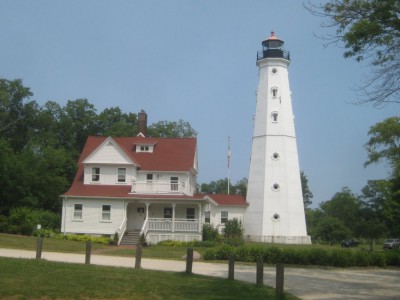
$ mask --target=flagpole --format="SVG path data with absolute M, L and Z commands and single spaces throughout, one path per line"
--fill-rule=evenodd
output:
M 227 192 L 229 196 L 230 193 L 230 155 L 231 157 L 230 150 L 230 138 L 228 135 L 228 166 L 227 164 L 228 168 L 228 177 L 227 181 L 228 185 Z

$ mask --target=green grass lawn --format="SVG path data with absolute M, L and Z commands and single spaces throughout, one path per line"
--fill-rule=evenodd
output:
M 182 273 L 176 273 L 135 269 L 49 262 L 44 260 L 0 258 L 0 298 L 23 299 L 136 299 L 263 299 L 275 299 L 275 290 L 269 287 L 257 287 L 253 284 L 197 275 L 189 275 Z M 286 299 L 299 299 L 290 295 L 286 295 Z
M 81 253 L 85 253 L 86 242 L 82 242 L 45 238 L 43 242 L 43 252 L 50 252 Z M 143 247 L 142 257 L 147 258 L 172 259 L 180 260 L 186 253 L 187 247 L 154 246 Z M 0 248 L 17 249 L 36 251 L 37 237 L 5 234 L 0 234 Z M 131 248 L 112 246 L 92 243 L 92 253 L 95 254 L 122 256 L 135 256 L 135 249 Z M 197 247 L 193 249 L 203 255 L 207 249 L 203 247 Z

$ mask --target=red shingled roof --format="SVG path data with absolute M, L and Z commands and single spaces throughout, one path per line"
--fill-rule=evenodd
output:
M 113 139 L 133 162 L 138 166 L 140 170 L 149 171 L 179 171 L 188 172 L 195 166 L 196 142 L 196 138 L 158 138 L 136 137 L 121 137 Z M 78 162 L 78 170 L 71 188 L 63 195 L 68 196 L 93 196 L 116 197 L 133 197 L 133 195 L 129 194 L 131 186 L 95 185 L 83 185 L 84 170 L 83 161 L 105 141 L 108 137 L 98 137 L 90 136 L 87 140 Z M 155 145 L 153 153 L 143 152 L 136 152 L 136 144 Z M 177 195 L 171 198 L 177 198 Z
M 210 198 L 214 201 L 219 205 L 224 206 L 246 206 L 248 205 L 245 199 L 242 195 L 237 195 L 217 194 L 209 194 L 206 196 Z

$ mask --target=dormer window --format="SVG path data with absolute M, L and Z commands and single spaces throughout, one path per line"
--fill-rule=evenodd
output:
M 145 152 L 152 153 L 154 149 L 154 144 L 137 144 L 136 147 L 136 152 Z

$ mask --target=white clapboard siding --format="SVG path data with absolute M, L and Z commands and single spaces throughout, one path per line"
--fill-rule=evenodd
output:
M 124 200 L 110 200 L 74 199 L 64 199 L 62 222 L 62 232 L 67 233 L 97 234 L 100 235 L 105 234 L 112 235 L 117 231 L 123 220 L 125 215 Z M 111 214 L 109 222 L 102 220 L 102 205 L 111 205 Z M 82 220 L 74 220 L 74 204 L 82 204 Z
M 109 141 L 104 143 L 97 149 L 88 157 L 84 160 L 83 164 L 99 164 L 97 163 L 105 164 L 109 163 L 116 164 L 131 164 L 133 163 L 130 159 L 118 145 Z

